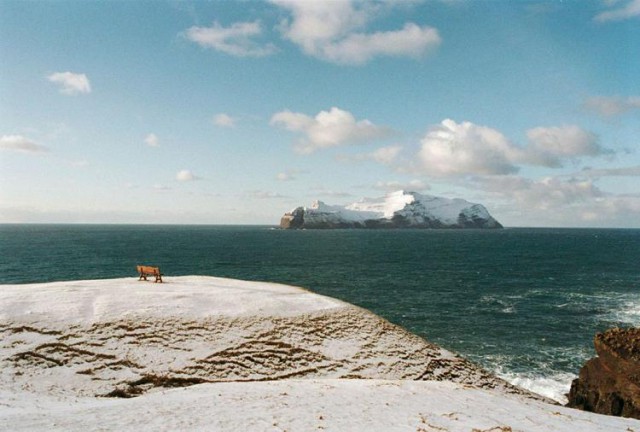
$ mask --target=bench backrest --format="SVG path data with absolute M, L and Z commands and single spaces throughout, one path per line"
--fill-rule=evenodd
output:
M 137 268 L 138 273 L 145 274 L 155 275 L 159 275 L 160 271 L 158 267 L 145 266 L 139 265 Z

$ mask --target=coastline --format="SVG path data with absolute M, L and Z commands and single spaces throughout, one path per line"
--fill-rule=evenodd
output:
M 393 430 L 388 422 L 420 424 L 420 417 L 453 430 L 494 427 L 489 420 L 527 430 L 564 430 L 553 421 L 561 417 L 574 429 L 587 420 L 602 430 L 623 425 L 637 425 L 634 420 L 606 418 L 545 403 L 544 398 L 516 388 L 459 357 L 412 334 L 367 311 L 344 302 L 285 285 L 196 276 L 168 278 L 164 284 L 138 282 L 134 278 L 4 286 L 0 293 L 0 328 L 5 335 L 2 350 L 2 385 L 6 404 L 0 408 L 0 416 L 19 429 L 45 429 L 45 424 L 60 429 L 97 428 L 96 422 L 111 422 L 133 409 L 160 410 L 165 403 L 176 404 L 172 422 L 176 428 L 207 424 L 207 417 L 225 431 L 240 427 L 243 417 L 245 429 L 260 419 L 272 417 L 288 427 L 308 429 L 321 424 L 302 405 L 327 407 L 321 417 L 332 420 L 329 425 L 340 430 L 349 421 L 353 427 L 372 422 L 372 430 Z M 214 414 L 206 414 L 207 395 L 228 400 Z M 383 406 L 392 406 L 390 421 L 380 414 L 365 416 L 365 412 L 380 413 Z M 200 415 L 194 424 L 193 410 L 183 408 L 192 397 Z M 463 412 L 446 419 L 442 403 Z M 35 406 L 47 406 L 48 414 L 33 416 Z M 94 397 L 98 395 L 137 396 L 130 399 Z M 131 414 L 131 422 L 117 426 L 134 429 L 136 416 Z M 246 416 L 246 404 L 253 404 L 257 414 Z M 274 426 L 265 424 L 256 428 L 265 431 Z M 515 404 L 512 410 L 504 410 L 505 404 Z M 169 390 L 173 385 L 185 388 Z

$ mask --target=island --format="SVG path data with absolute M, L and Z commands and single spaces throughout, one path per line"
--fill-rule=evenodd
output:
M 325 229 L 348 228 L 415 228 L 438 229 L 462 229 L 466 228 L 487 229 L 500 229 L 504 227 L 492 217 L 484 206 L 461 199 L 452 199 L 400 190 L 375 199 L 364 199 L 346 206 L 328 205 L 321 201 L 315 201 L 311 207 L 300 206 L 284 214 L 280 222 L 280 227 L 284 229 Z

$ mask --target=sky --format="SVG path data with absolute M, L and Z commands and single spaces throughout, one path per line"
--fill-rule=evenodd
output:
M 536 1 L 291 1 L 0 1 L 0 223 L 278 224 L 283 212 L 320 200 L 330 204 L 346 204 L 400 189 L 481 203 L 504 225 L 512 227 L 607 227 L 640 228 L 640 0 Z

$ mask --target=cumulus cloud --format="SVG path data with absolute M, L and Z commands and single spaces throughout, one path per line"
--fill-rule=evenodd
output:
M 436 28 L 426 26 L 419 26 L 414 23 L 406 23 L 402 29 L 369 33 L 359 31 L 375 16 L 376 7 L 373 3 L 344 0 L 325 2 L 318 2 L 290 0 L 272 0 L 273 3 L 290 12 L 291 19 L 282 21 L 280 28 L 285 38 L 298 45 L 306 54 L 326 61 L 348 65 L 361 65 L 378 56 L 400 56 L 419 57 L 441 44 L 441 39 Z
M 640 96 L 621 97 L 617 96 L 595 96 L 586 99 L 583 105 L 585 109 L 593 112 L 603 117 L 611 117 L 623 114 L 634 109 L 640 109 Z
M 179 171 L 176 175 L 176 180 L 182 182 L 187 182 L 191 181 L 200 180 L 200 177 L 199 177 L 194 174 L 189 170 L 184 169 L 184 170 Z
M 385 182 L 379 181 L 372 187 L 377 190 L 381 190 L 387 192 L 391 192 L 401 190 L 416 192 L 420 192 L 425 191 L 430 189 L 430 186 L 421 180 L 415 179 L 408 182 L 390 181 Z
M 400 30 L 394 31 L 378 32 L 367 34 L 359 33 L 351 34 L 341 40 L 321 46 L 316 56 L 335 63 L 350 65 L 362 65 L 377 56 L 413 57 L 417 58 L 425 54 L 430 49 L 439 45 L 441 40 L 437 30 L 431 27 L 425 26 L 421 27 L 413 23 L 408 23 Z
M 605 22 L 626 20 L 640 15 L 640 0 L 628 0 L 621 2 L 616 2 L 606 2 L 610 8 L 598 14 L 593 19 L 598 22 Z
M 145 144 L 146 144 L 151 147 L 158 147 L 159 145 L 159 140 L 157 136 L 155 134 L 151 133 L 147 135 L 144 140 Z
M 241 22 L 235 23 L 228 27 L 221 26 L 218 22 L 214 22 L 211 27 L 202 27 L 194 26 L 186 30 L 184 34 L 186 38 L 196 43 L 205 48 L 210 48 L 231 55 L 239 57 L 264 57 L 272 54 L 277 50 L 273 44 L 267 44 L 261 45 L 253 40 L 262 34 L 262 29 L 259 21 L 252 22 Z
M 373 160 L 379 163 L 384 164 L 390 164 L 394 162 L 397 158 L 402 149 L 402 147 L 398 145 L 392 145 L 390 146 L 382 147 L 375 150 L 367 155 Z
M 40 153 L 47 152 L 48 148 L 44 146 L 38 144 L 20 135 L 4 135 L 0 137 L 0 150 L 18 151 L 28 153 Z
M 236 125 L 237 119 L 225 113 L 219 113 L 213 117 L 213 121 L 214 125 L 221 127 L 234 128 Z
M 565 180 L 555 177 L 546 177 L 539 180 L 534 180 L 518 176 L 488 176 L 476 178 L 475 181 L 481 185 L 483 189 L 501 195 L 508 200 L 526 209 L 549 210 L 563 208 L 569 205 L 592 202 L 596 198 L 600 198 L 606 195 L 589 180 L 581 180 L 573 179 Z
M 477 187 L 489 193 L 486 202 L 492 201 L 492 213 L 500 220 L 511 226 L 602 226 L 635 227 L 640 213 L 640 195 L 617 195 L 604 192 L 596 186 L 592 180 L 571 178 L 548 177 L 536 180 L 512 175 L 508 176 L 489 176 L 477 177 L 473 179 Z
M 61 93 L 71 95 L 83 93 L 91 93 L 91 86 L 89 80 L 85 74 L 68 72 L 57 72 L 47 76 L 48 80 L 58 85 Z
M 565 161 L 575 160 L 584 156 L 596 156 L 610 153 L 601 147 L 595 135 L 574 125 L 568 125 L 556 127 L 537 127 L 527 131 L 528 143 L 524 146 L 517 146 L 496 129 L 467 122 L 458 123 L 448 118 L 436 126 L 432 127 L 421 141 L 421 147 L 418 154 L 419 170 L 428 175 L 443 177 L 469 175 L 505 175 L 517 173 L 520 165 L 543 166 L 553 168 L 560 168 Z
M 349 0 L 339 0 L 328 2 L 309 2 L 293 0 L 272 0 L 272 3 L 288 11 L 292 16 L 292 20 L 284 20 L 281 24 L 284 35 L 288 38 L 302 47 L 305 52 L 313 54 L 316 44 L 321 41 L 330 41 L 364 26 L 370 20 L 370 11 L 366 9 L 367 3 L 358 3 L 359 8 L 356 8 L 353 2 Z
M 539 127 L 531 129 L 526 132 L 529 142 L 527 156 L 524 161 L 532 164 L 536 164 L 549 167 L 561 167 L 564 159 L 574 159 L 581 156 L 595 156 L 607 153 L 599 144 L 596 136 L 574 125 L 566 125 L 559 127 Z
M 422 168 L 426 174 L 434 176 L 450 176 L 470 174 L 480 174 L 484 175 L 499 174 L 511 174 L 517 172 L 518 168 L 513 162 L 522 158 L 522 150 L 510 142 L 503 134 L 496 130 L 485 126 L 479 126 L 469 122 L 458 123 L 449 119 L 445 119 L 438 125 L 432 128 L 421 141 L 421 148 L 418 154 L 418 158 Z
M 321 111 L 314 118 L 301 113 L 296 113 L 286 110 L 274 114 L 269 124 L 282 127 L 290 131 L 300 133 L 302 137 L 293 148 L 299 153 L 308 154 L 320 149 L 340 146 L 348 144 L 355 144 L 385 138 L 391 134 L 390 128 L 375 125 L 367 119 L 357 121 L 352 113 L 333 107 L 328 111 Z

